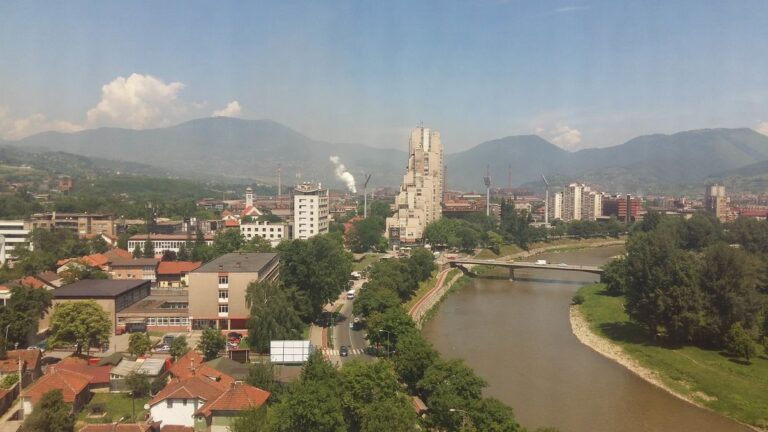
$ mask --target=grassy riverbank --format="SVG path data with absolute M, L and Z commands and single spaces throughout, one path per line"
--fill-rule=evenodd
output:
M 626 240 L 626 236 L 622 236 L 617 239 L 610 237 L 599 237 L 587 239 L 558 239 L 547 242 L 538 242 L 530 244 L 528 250 L 531 251 L 541 251 L 537 253 L 552 252 L 558 252 L 581 249 L 585 248 L 598 247 L 607 243 L 617 242 Z M 475 255 L 476 258 L 483 259 L 492 259 L 519 254 L 525 252 L 524 250 L 515 245 L 503 245 L 500 250 L 500 254 L 496 254 L 492 251 L 488 249 L 483 249 Z
M 768 359 L 763 353 L 746 365 L 716 350 L 705 350 L 695 347 L 667 348 L 653 344 L 639 326 L 629 321 L 623 307 L 624 297 L 613 297 L 603 294 L 604 286 L 600 284 L 584 286 L 578 292 L 585 300 L 578 308 L 593 333 L 621 347 L 625 353 L 640 365 L 655 374 L 666 389 L 686 399 L 737 420 L 764 429 L 768 429 Z M 598 351 L 610 357 L 602 348 L 593 346 Z

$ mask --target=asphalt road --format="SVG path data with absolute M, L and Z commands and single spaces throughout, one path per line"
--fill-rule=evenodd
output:
M 362 359 L 364 361 L 371 361 L 375 358 L 363 352 L 368 345 L 365 336 L 365 331 L 361 330 L 354 330 L 349 327 L 354 318 L 352 313 L 354 301 L 346 299 L 346 293 L 343 293 L 339 301 L 343 301 L 343 305 L 340 311 L 334 327 L 334 348 L 331 357 L 343 364 L 356 358 Z M 346 357 L 342 357 L 338 356 L 338 350 L 342 345 L 348 347 L 350 354 Z M 357 294 L 365 280 L 357 280 L 353 286 Z

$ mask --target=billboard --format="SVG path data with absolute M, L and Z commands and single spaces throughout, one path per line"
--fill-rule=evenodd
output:
M 270 341 L 270 361 L 274 364 L 300 364 L 306 362 L 310 353 L 312 352 L 312 346 L 310 340 L 296 340 L 292 341 L 288 340 L 278 340 L 276 341 Z

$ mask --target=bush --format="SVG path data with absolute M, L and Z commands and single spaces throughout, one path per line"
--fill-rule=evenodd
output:
M 743 358 L 748 361 L 756 355 L 756 350 L 755 345 L 747 332 L 742 327 L 739 323 L 735 323 L 731 327 L 726 335 L 725 344 L 727 351 L 735 356 Z
M 584 303 L 585 299 L 585 297 L 581 294 L 577 294 L 572 297 L 572 302 L 570 302 L 574 305 L 579 305 Z
M 0 386 L 4 389 L 8 389 L 10 388 L 17 383 L 19 379 L 18 374 L 13 373 L 15 374 L 6 375 L 0 382 Z

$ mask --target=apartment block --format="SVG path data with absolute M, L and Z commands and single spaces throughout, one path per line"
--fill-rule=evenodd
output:
M 227 330 L 247 328 L 247 321 L 250 315 L 246 300 L 247 287 L 252 282 L 264 280 L 275 280 L 279 273 L 279 256 L 274 253 L 229 253 L 205 264 L 188 274 L 189 286 L 189 313 L 193 328 L 200 329 L 211 327 Z
M 30 224 L 22 220 L 0 220 L 0 265 L 5 264 L 9 260 L 13 261 L 15 257 L 13 250 L 21 246 L 29 248 L 30 244 L 29 236 L 30 230 Z
M 706 211 L 714 215 L 719 220 L 722 222 L 726 222 L 728 215 L 728 203 L 724 185 L 715 183 L 707 185 L 705 192 L 705 198 L 704 202 Z
M 52 230 L 53 229 L 69 229 L 81 236 L 97 234 L 105 234 L 111 236 L 115 236 L 115 224 L 112 214 L 65 213 L 52 212 L 50 213 L 37 213 L 32 215 L 30 219 L 30 229 L 40 228 Z
M 270 242 L 274 247 L 284 239 L 288 239 L 288 225 L 285 223 L 279 223 L 254 221 L 252 222 L 244 222 L 240 224 L 240 230 L 242 235 L 246 240 L 250 240 L 255 236 L 259 236 Z
M 296 186 L 294 190 L 293 209 L 293 227 L 294 239 L 308 239 L 319 234 L 326 234 L 329 230 L 330 217 L 329 208 L 329 192 L 327 188 L 323 189 L 321 184 L 307 183 L 303 183 Z

